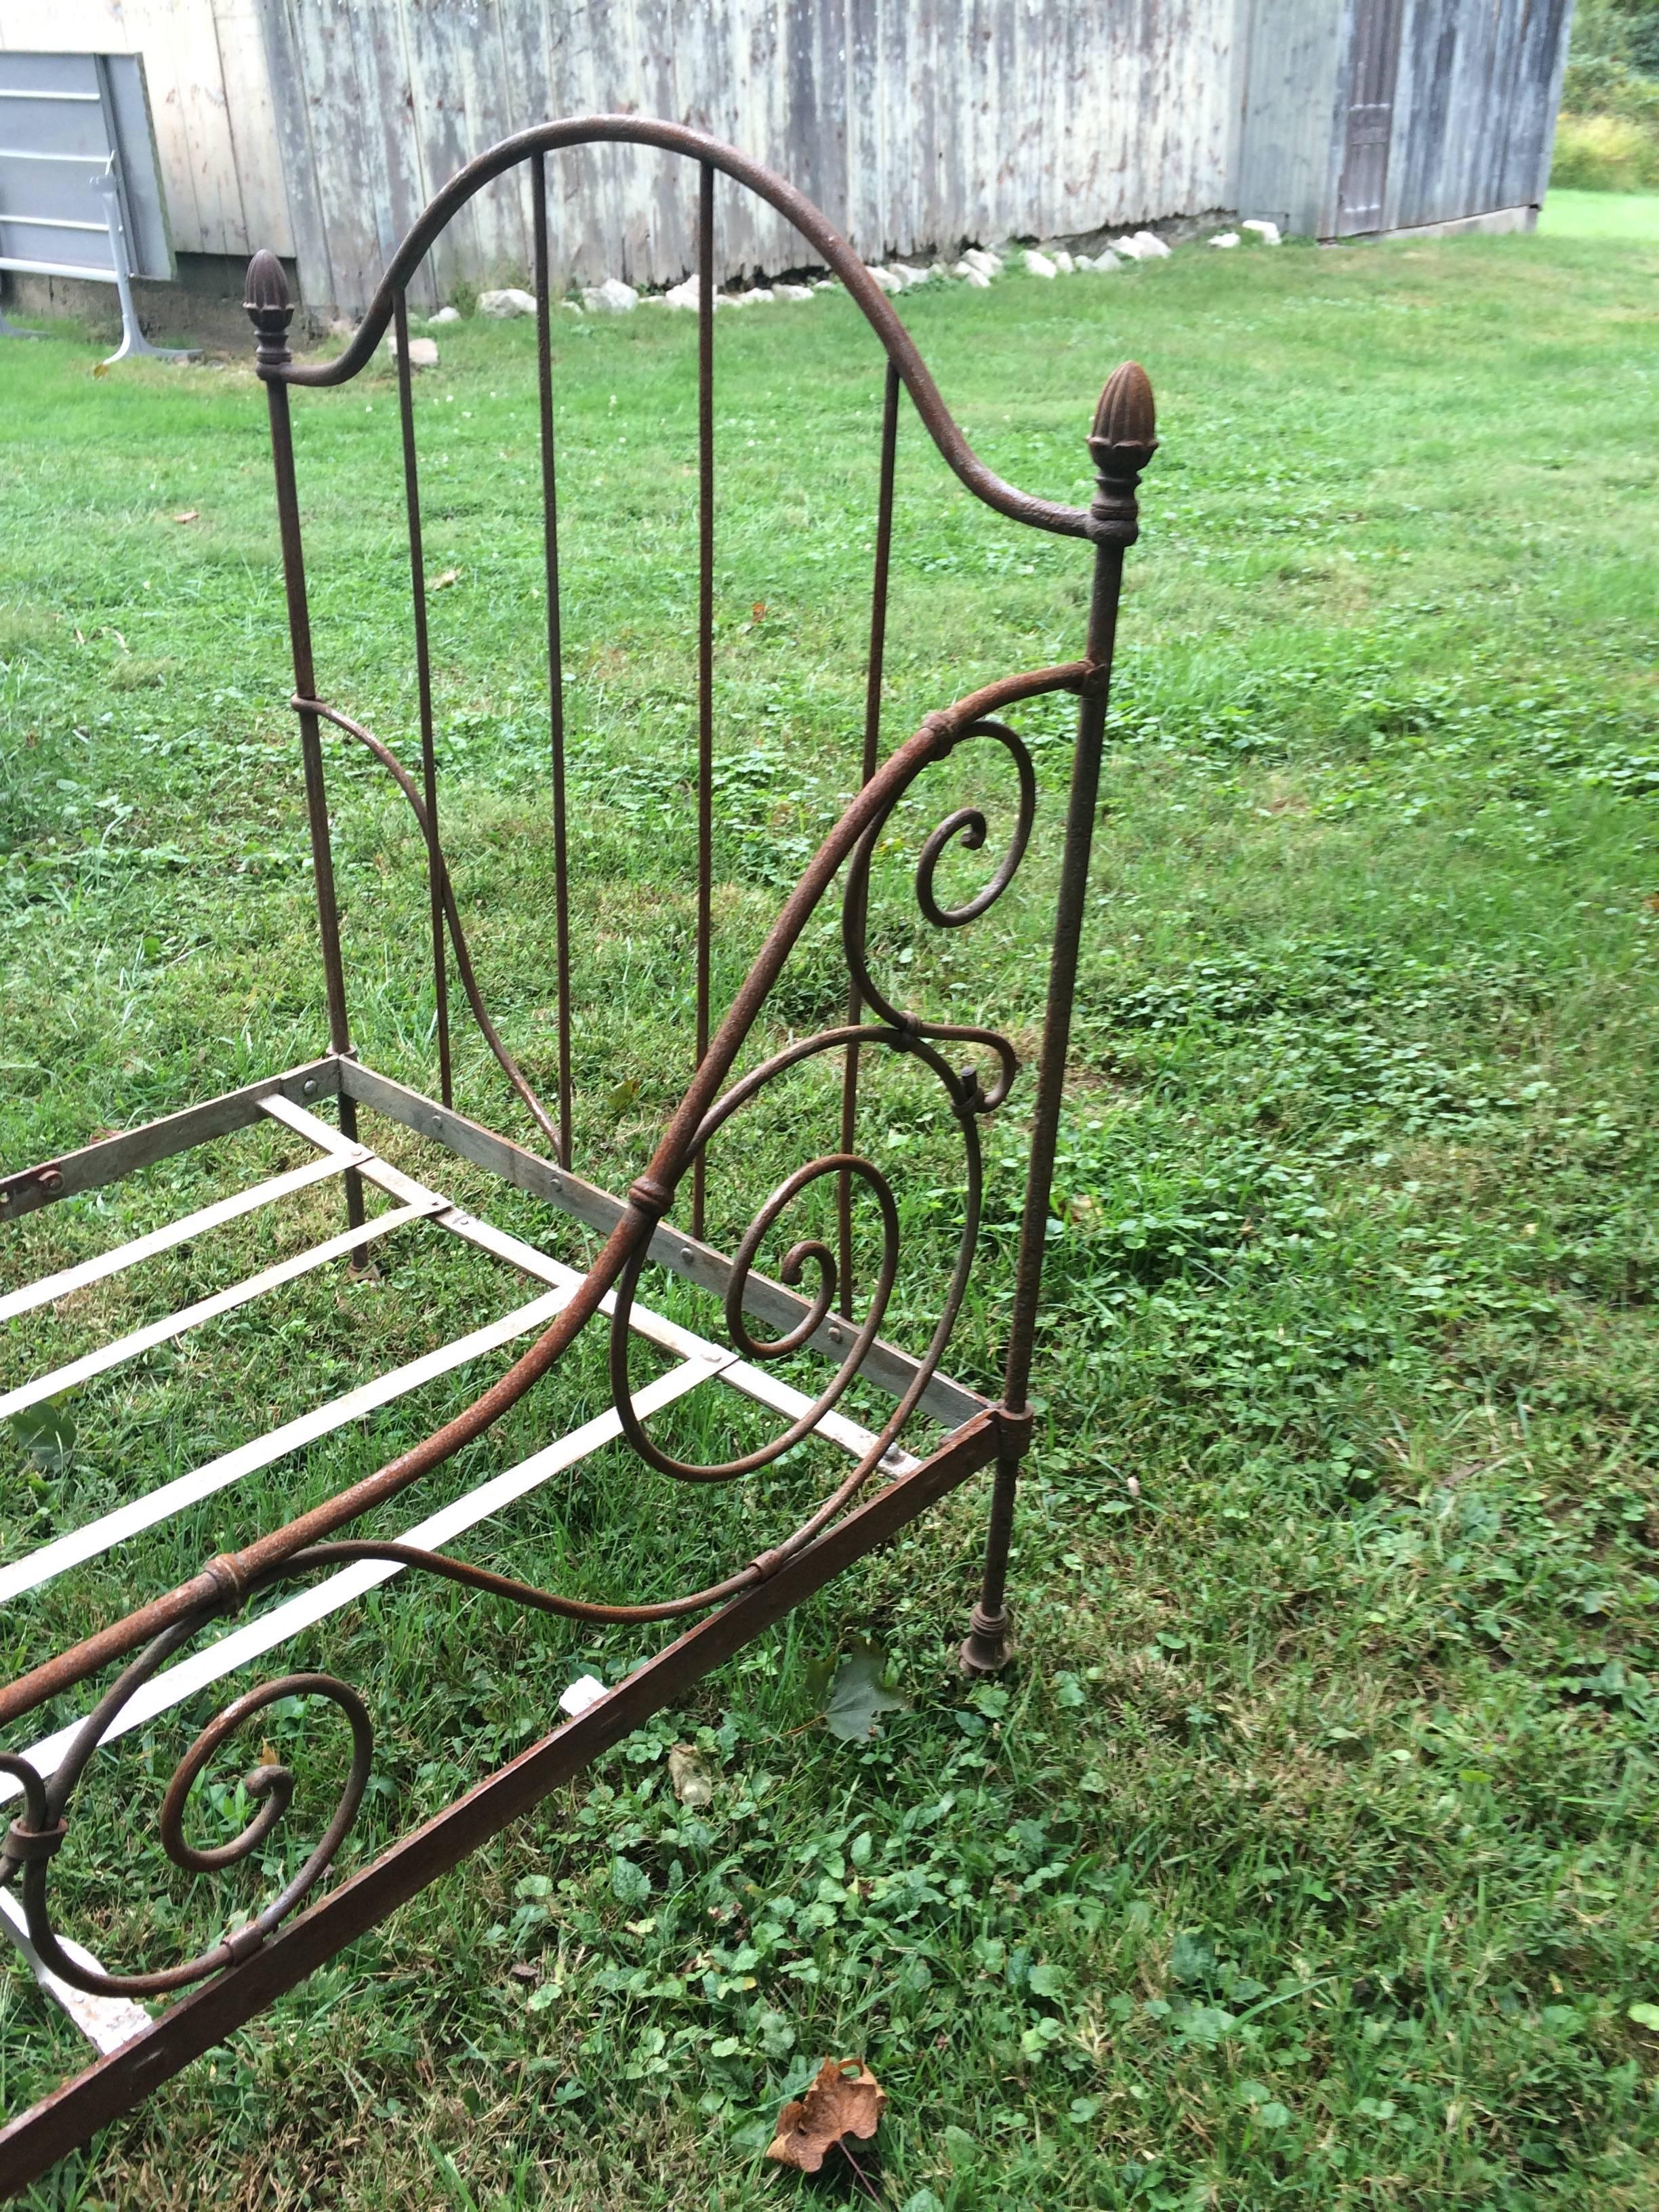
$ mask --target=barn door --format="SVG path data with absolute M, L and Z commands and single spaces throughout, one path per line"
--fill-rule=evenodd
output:
M 1346 237 L 1381 229 L 1401 38 L 1404 0 L 1356 0 L 1350 59 L 1349 95 L 1335 234 Z

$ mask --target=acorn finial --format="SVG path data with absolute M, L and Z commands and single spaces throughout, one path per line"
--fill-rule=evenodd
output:
M 252 258 L 246 271 L 245 305 L 257 334 L 256 362 L 260 366 L 284 364 L 292 359 L 286 337 L 293 312 L 286 279 L 279 258 L 270 249 L 260 249 Z
M 1097 471 L 1097 489 L 1091 511 L 1097 525 L 1109 526 L 1096 533 L 1132 543 L 1137 531 L 1138 505 L 1135 494 L 1140 471 L 1146 466 L 1158 447 L 1155 403 L 1150 380 L 1139 364 L 1127 362 L 1115 372 L 1102 392 L 1087 444 Z

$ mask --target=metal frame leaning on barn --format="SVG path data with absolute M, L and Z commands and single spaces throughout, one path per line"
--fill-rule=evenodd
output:
M 745 156 L 689 127 L 612 115 L 542 125 L 507 140 L 466 167 L 434 198 L 396 254 L 362 326 L 337 358 L 297 363 L 286 342 L 291 314 L 279 264 L 257 254 L 248 270 L 258 369 L 266 386 L 331 1048 L 312 1063 L 0 1181 L 0 1219 L 15 1218 L 207 1141 L 274 1119 L 315 1148 L 299 1167 L 0 1300 L 0 1320 L 60 1297 L 309 1183 L 339 1177 L 346 1209 L 341 1233 L 1 1398 L 0 1414 L 42 1400 L 375 1239 L 418 1230 L 466 1239 L 541 1287 L 500 1320 L 337 1397 L 0 1569 L 0 1595 L 11 1598 L 468 1361 L 539 1331 L 507 1370 L 463 1413 L 376 1472 L 0 1688 L 0 1723 L 14 1726 L 118 1662 L 84 1719 L 0 1759 L 0 1794 L 21 1804 L 0 1845 L 0 1918 L 102 2054 L 88 2069 L 0 2130 L 0 2191 L 15 2191 L 266 2006 L 981 1468 L 994 1477 L 979 1598 L 961 1662 L 970 1672 L 994 1671 L 1012 1649 L 1005 1592 L 1014 1495 L 1033 1419 L 1028 1393 L 1124 552 L 1137 536 L 1136 484 L 1156 446 L 1152 392 L 1142 370 L 1117 370 L 1099 400 L 1089 441 L 1097 490 L 1087 508 L 1031 498 L 996 477 L 978 460 L 948 413 L 903 325 L 847 243 L 804 198 Z M 642 144 L 697 165 L 700 268 L 696 1062 L 647 1169 L 621 1199 L 582 1181 L 571 1169 L 571 970 L 547 218 L 547 157 L 582 144 Z M 586 1709 L 335 1887 L 313 1896 L 353 1823 L 369 1773 L 373 1723 L 356 1689 L 325 1674 L 288 1674 L 242 1692 L 203 1730 L 173 1772 L 159 1832 L 174 1863 L 199 1874 L 248 1859 L 281 1822 L 295 1785 L 286 1769 L 265 1764 L 246 1778 L 258 1808 L 240 1836 L 210 1852 L 183 1833 L 185 1802 L 221 1745 L 278 1698 L 304 1692 L 331 1702 L 352 1740 L 350 1771 L 327 1831 L 286 1885 L 256 1916 L 196 1960 L 123 1975 L 58 1936 L 46 1895 L 82 1771 L 100 1744 L 174 1706 L 399 1573 L 434 1575 L 507 1601 L 579 1621 L 657 1623 L 703 1616 Z M 861 787 L 790 894 L 740 990 L 717 1028 L 710 1019 L 713 884 L 714 242 L 716 178 L 757 193 L 793 225 L 846 287 L 887 356 Z M 538 1097 L 489 1022 L 440 847 L 431 673 L 427 633 L 406 288 L 443 226 L 493 179 L 529 164 L 534 204 L 558 1010 L 558 1096 L 551 1111 Z M 864 935 L 872 856 L 901 799 L 959 746 L 988 744 L 1012 762 L 1020 788 L 1017 828 L 988 881 L 961 905 L 943 904 L 934 882 L 945 851 L 987 841 L 984 814 L 971 805 L 949 813 L 925 841 L 914 890 L 934 927 L 970 924 L 1004 894 L 1022 862 L 1036 802 L 1029 752 L 1000 716 L 1025 700 L 1069 692 L 1079 705 L 1003 1390 L 994 1403 L 949 1381 L 940 1369 L 975 1256 L 981 1121 L 1003 1103 L 1018 1064 L 1006 1037 L 893 1005 L 872 971 Z M 904 390 L 934 443 L 963 484 L 1004 517 L 1093 546 L 1093 588 L 1083 658 L 994 683 L 933 714 L 883 763 L 878 757 L 896 440 Z M 793 1534 L 713 1587 L 624 1607 L 583 1601 L 519 1583 L 440 1547 L 617 1437 L 675 1480 L 730 1481 L 775 1461 L 809 1434 L 837 1445 L 854 1463 Z M 422 775 L 416 780 L 375 736 L 319 696 L 313 658 L 291 435 L 294 387 L 343 384 L 395 330 L 411 570 Z M 427 1097 L 363 1066 L 354 1054 L 333 881 L 322 740 L 326 727 L 368 749 L 399 785 L 420 823 L 428 866 L 440 1097 Z M 873 1051 L 902 1055 L 939 1084 L 964 1147 L 966 1194 L 955 1262 L 925 1352 L 915 1358 L 879 1335 L 899 1257 L 897 1205 L 885 1177 L 857 1148 L 860 1063 Z M 805 1164 L 770 1194 L 731 1256 L 705 1242 L 702 1165 L 711 1139 L 775 1078 L 823 1054 L 842 1065 L 838 1149 Z M 611 1408 L 385 1542 L 342 1535 L 484 1431 L 555 1365 L 597 1316 L 609 1327 Z M 586 1272 L 566 1267 L 397 1170 L 361 1137 L 359 1108 L 403 1124 L 605 1237 Z M 735 1063 L 802 928 L 841 876 L 842 940 L 848 969 L 847 1020 L 791 1042 L 732 1080 Z M 507 1079 L 551 1148 L 551 1161 L 458 1114 L 449 1050 L 449 963 Z M 769 1443 L 720 1465 L 672 1458 L 645 1424 L 675 1398 L 716 1380 L 782 1417 Z M 757 1272 L 758 1249 L 787 1208 L 811 1184 L 835 1186 L 837 1244 L 797 1243 L 781 1282 Z M 722 1301 L 725 1346 L 678 1326 L 638 1303 L 645 1265 L 663 1267 Z M 882 1261 L 861 1319 L 853 1279 L 853 1195 L 873 1201 L 882 1220 Z M 803 1350 L 822 1355 L 834 1371 L 815 1398 L 768 1370 Z M 836 1408 L 855 1376 L 893 1401 L 875 1431 Z M 637 1390 L 629 1375 L 629 1343 L 643 1336 L 678 1363 Z M 189 1643 L 290 1582 L 307 1585 L 185 1658 Z M 946 1432 L 924 1459 L 898 1439 L 920 1410 Z M 154 2019 L 134 2001 L 188 1991 Z M 986 1064 L 957 1070 L 946 1054 L 968 1047 Z M 365 1184 L 395 1202 L 371 1217 Z M 337 1101 L 337 1127 L 312 1110 Z
M 144 337 L 131 286 L 134 276 L 171 278 L 175 270 L 143 59 L 139 54 L 40 52 L 0 48 L 0 162 L 12 170 L 0 214 L 0 270 L 116 283 L 121 315 L 122 343 L 105 367 L 131 357 L 198 360 L 197 349 L 158 348 Z M 43 197 L 18 203 L 17 168 Z M 0 337 L 33 337 L 40 334 L 14 327 L 0 312 Z M 81 183 L 101 202 L 100 216 L 79 197 Z M 89 237 L 98 241 L 76 256 L 71 248 Z M 31 251 L 17 251 L 19 238 L 31 241 Z

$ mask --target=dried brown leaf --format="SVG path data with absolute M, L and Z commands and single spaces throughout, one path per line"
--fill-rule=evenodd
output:
M 191 509 L 175 514 L 171 518 L 175 524 L 190 524 L 199 519 L 199 510 Z
M 459 581 L 459 572 L 457 568 L 452 568 L 442 572 L 432 580 L 428 587 L 429 592 L 434 592 L 454 586 Z
M 769 2159 L 808 2173 L 820 2170 L 827 2152 L 848 2136 L 867 2141 L 875 2135 L 888 2095 L 860 2059 L 826 2059 L 803 2097 L 787 2103 L 780 2115 L 777 2134 L 765 2154 Z

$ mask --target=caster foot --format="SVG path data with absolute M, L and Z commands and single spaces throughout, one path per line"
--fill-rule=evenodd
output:
M 1006 1667 L 1015 1654 L 1012 1620 L 1006 1609 L 992 1615 L 977 1605 L 970 1618 L 969 1632 L 958 1650 L 959 1664 L 964 1674 L 977 1675 L 995 1674 Z

